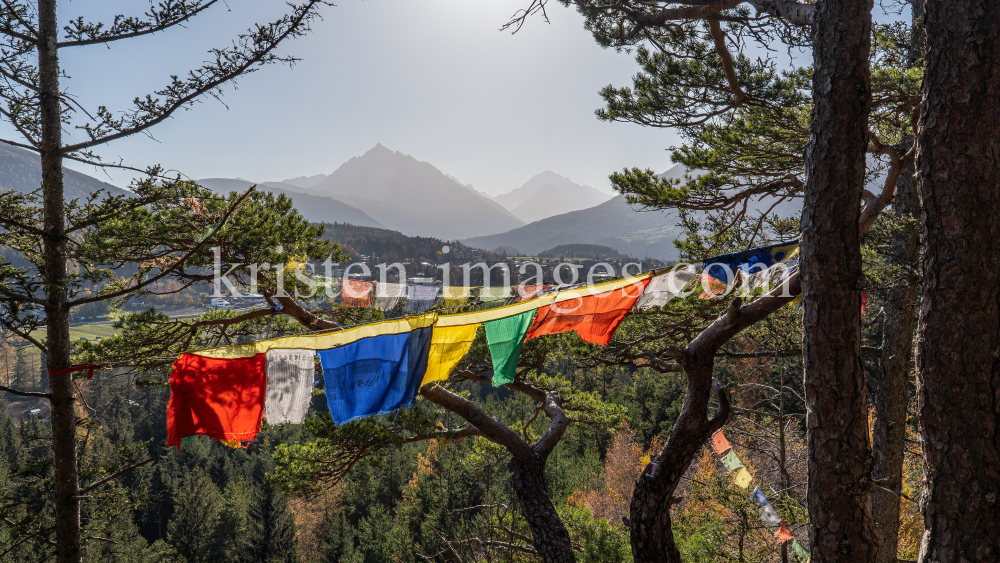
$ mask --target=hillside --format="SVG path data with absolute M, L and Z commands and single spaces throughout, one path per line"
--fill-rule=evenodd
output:
M 361 156 L 352 158 L 327 177 L 309 188 L 309 192 L 335 198 L 358 208 L 382 224 L 411 236 L 430 236 L 445 239 L 452 239 L 504 231 L 521 226 L 523 222 L 494 202 L 448 177 L 432 165 L 399 152 L 395 152 L 379 144 Z
M 259 183 L 257 188 L 277 194 L 285 194 L 292 200 L 294 206 L 304 218 L 311 222 L 350 223 L 356 225 L 372 227 L 384 227 L 381 223 L 355 207 L 332 198 L 304 193 L 292 185 L 275 182 Z M 231 191 L 244 191 L 254 183 L 246 180 L 222 178 L 208 178 L 197 181 L 200 185 L 217 193 L 227 193 Z
M 683 230 L 676 226 L 676 215 L 656 212 L 639 212 L 632 209 L 621 195 L 597 206 L 550 217 L 501 234 L 462 239 L 463 243 L 476 248 L 496 248 L 502 246 L 510 246 L 532 255 L 560 245 L 579 244 L 595 244 L 610 247 L 624 254 L 637 257 L 649 257 L 665 260 L 677 259 L 677 252 L 672 242 Z
M 589 186 L 576 184 L 567 178 L 550 171 L 535 175 L 519 188 L 492 198 L 520 219 L 528 223 L 569 212 L 592 207 L 609 200 L 612 196 Z
M 569 244 L 559 246 L 539 253 L 539 257 L 549 257 L 584 258 L 597 260 L 610 258 L 613 259 L 621 259 L 629 257 L 622 254 L 616 249 L 606 246 L 590 244 Z
M 432 237 L 411 237 L 394 230 L 359 226 L 348 224 L 326 224 L 323 238 L 339 243 L 351 254 L 353 260 L 358 260 L 361 255 L 388 263 L 407 260 L 425 261 L 435 265 L 449 260 L 453 262 L 470 259 L 493 261 L 499 259 L 502 252 L 487 252 L 473 248 L 456 241 L 446 241 Z M 441 252 L 444 246 L 450 247 L 447 255 Z
M 40 157 L 36 153 L 8 145 L 0 143 L 0 190 L 11 190 L 21 193 L 28 193 L 39 188 L 41 183 Z M 115 196 L 130 193 L 112 185 L 82 173 L 64 167 L 64 184 L 65 196 L 67 200 L 78 198 L 83 199 L 88 195 L 99 190 L 106 190 Z

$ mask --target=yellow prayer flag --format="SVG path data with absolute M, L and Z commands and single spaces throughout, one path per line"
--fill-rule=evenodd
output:
M 479 324 L 472 324 L 452 327 L 434 327 L 432 335 L 427 367 L 421 386 L 429 382 L 447 379 L 451 372 L 467 352 L 476 335 Z
M 741 467 L 734 477 L 734 483 L 742 489 L 747 490 L 749 486 L 753 479 L 752 475 L 747 471 L 745 467 Z

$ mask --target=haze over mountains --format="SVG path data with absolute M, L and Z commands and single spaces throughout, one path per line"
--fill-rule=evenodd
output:
M 593 207 L 609 200 L 612 196 L 589 186 L 577 184 L 566 178 L 549 170 L 531 178 L 521 187 L 493 198 L 517 217 L 527 223 L 569 212 Z
M 21 193 L 29 193 L 40 188 L 41 184 L 41 175 L 40 158 L 37 153 L 9 145 L 0 143 L 0 190 L 11 190 Z M 67 200 L 78 198 L 82 201 L 88 195 L 99 190 L 106 190 L 113 195 L 121 195 L 129 192 L 82 173 L 64 168 L 64 184 L 65 196 Z

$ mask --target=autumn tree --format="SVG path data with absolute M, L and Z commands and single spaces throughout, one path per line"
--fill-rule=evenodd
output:
M 287 39 L 305 35 L 324 0 L 311 0 L 289 5 L 289 12 L 276 20 L 256 26 L 235 38 L 231 45 L 210 50 L 208 62 L 183 76 L 171 76 L 166 86 L 117 113 L 103 106 L 87 110 L 69 93 L 59 61 L 60 50 L 96 47 L 169 30 L 186 22 L 216 4 L 218 0 L 172 0 L 153 4 L 143 16 L 115 16 L 109 25 L 75 16 L 60 24 L 56 1 L 6 2 L 0 10 L 0 39 L 2 45 L 0 98 L 5 102 L 0 114 L 21 136 L 20 140 L 4 139 L 5 143 L 34 151 L 40 155 L 42 178 L 40 190 L 28 194 L 0 193 L 0 244 L 32 262 L 33 268 L 0 265 L 0 296 L 5 311 L 0 318 L 5 330 L 26 339 L 48 355 L 48 367 L 55 372 L 71 367 L 69 319 L 72 308 L 122 297 L 144 290 L 189 265 L 193 258 L 205 257 L 221 227 L 242 204 L 247 194 L 216 207 L 207 223 L 182 200 L 199 201 L 212 196 L 164 177 L 159 168 L 131 169 L 144 174 L 128 195 L 91 194 L 83 201 L 66 201 L 63 186 L 63 159 L 103 166 L 130 167 L 105 161 L 94 151 L 107 144 L 150 129 L 207 96 L 218 95 L 226 84 L 269 63 L 294 63 L 294 57 L 277 54 L 275 49 Z M 56 559 L 62 563 L 81 560 L 80 517 L 80 484 L 77 472 L 73 374 L 52 376 L 48 392 L 5 391 L 47 399 L 51 405 L 55 511 L 54 530 Z M 142 274 L 123 281 L 113 281 L 115 269 L 103 265 L 139 264 Z M 97 232 L 118 231 L 112 243 L 102 248 L 92 246 Z M 142 220 L 129 225 L 125 219 L 164 218 L 165 224 L 139 230 Z M 85 138 L 66 143 L 62 131 L 75 126 Z M 45 339 L 31 337 L 31 330 L 45 325 Z M 187 233 L 163 231 L 166 226 L 181 227 Z M 80 271 L 70 272 L 69 262 L 81 263 Z M 88 283 L 102 286 L 97 292 L 86 291 Z M 44 322 L 35 314 L 36 308 L 44 309 Z

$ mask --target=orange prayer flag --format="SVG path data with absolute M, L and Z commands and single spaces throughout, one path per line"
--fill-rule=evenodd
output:
M 731 445 L 720 429 L 711 438 L 711 444 L 713 449 L 717 454 L 722 455 L 731 448 Z
M 555 303 L 538 309 L 534 321 L 527 334 L 525 340 L 547 335 L 575 331 L 582 340 L 597 345 L 607 345 L 616 329 L 642 293 L 650 279 L 637 280 L 633 285 L 613 290 Z
M 783 520 L 778 530 L 775 534 L 780 541 L 785 542 L 794 539 L 794 536 L 791 532 L 786 525 Z

